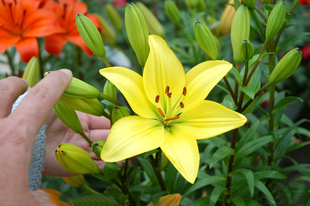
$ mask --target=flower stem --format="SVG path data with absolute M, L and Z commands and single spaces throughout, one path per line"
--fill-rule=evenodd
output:
M 6 49 L 5 54 L 7 56 L 8 62 L 12 75 L 15 76 L 15 70 L 14 66 L 12 62 L 12 59 L 8 51 Z
M 263 38 L 265 41 L 265 34 L 260 22 L 259 21 L 256 14 L 254 9 L 251 9 L 250 11 L 255 22 L 260 32 L 260 34 Z
M 123 105 L 119 103 L 119 102 L 112 98 L 106 95 L 101 93 L 101 94 L 99 98 L 106 100 L 107 100 L 112 103 L 119 106 L 121 106 Z
M 228 81 L 226 76 L 223 77 L 225 78 L 223 78 L 226 85 L 233 99 L 236 106 L 238 105 L 237 101 L 236 96 L 233 92 L 233 91 Z
M 267 18 L 260 9 L 256 6 L 255 5 L 255 9 L 264 20 L 266 24 L 268 20 Z
M 108 67 L 112 67 L 111 66 L 107 58 L 104 56 L 105 57 L 101 57 L 101 58 L 105 64 L 107 68 Z
M 80 134 L 91 146 L 92 142 L 89 138 L 88 138 L 84 132 L 80 133 Z
M 159 158 L 153 159 L 155 158 L 151 155 L 150 154 L 151 163 L 152 167 L 159 182 L 161 189 L 161 190 L 166 192 L 167 191 L 164 181 L 160 172 L 161 171 L 157 171 L 159 170 L 157 169 L 159 165 Z
M 242 87 L 245 86 L 247 86 L 245 83 L 247 77 L 249 65 L 249 61 L 245 61 L 245 71 L 243 79 Z M 244 93 L 242 90 L 241 92 L 238 105 L 238 111 L 241 110 L 243 102 Z
M 121 184 L 114 180 L 112 180 L 113 183 L 120 188 L 124 195 L 128 195 L 129 202 L 134 206 L 136 206 L 137 205 L 130 192 L 128 189 L 128 188 L 125 182 L 126 182 L 126 180 L 123 175 L 119 172 L 118 171 L 118 175 L 121 181 Z

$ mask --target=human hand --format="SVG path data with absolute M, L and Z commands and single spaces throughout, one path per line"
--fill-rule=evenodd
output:
M 63 124 L 53 111 L 47 120 L 46 135 L 47 135 L 46 142 L 46 146 L 45 167 L 43 173 L 44 175 L 59 176 L 70 176 L 74 175 L 63 168 L 57 160 L 55 156 L 55 150 L 59 144 L 64 143 L 70 143 L 78 146 L 87 151 L 91 151 L 91 148 L 88 142 L 80 135 L 76 133 L 64 124 Z M 105 141 L 110 131 L 110 121 L 104 117 L 99 117 L 87 114 L 81 112 L 77 112 L 80 121 L 84 132 L 89 138 L 93 143 L 99 140 L 103 140 Z M 101 170 L 103 170 L 105 163 L 92 152 L 90 155 L 98 165 Z
M 27 90 L 28 84 L 22 79 L 15 77 L 9 77 L 0 81 L 0 158 L 0 164 L 1 168 L 0 179 L 0 189 L 1 187 L 0 199 L 1 205 L 40 205 L 39 201 L 34 194 L 29 188 L 28 172 L 31 159 L 32 149 L 35 139 L 37 133 L 45 122 L 46 122 L 54 107 L 64 91 L 69 85 L 72 78 L 72 73 L 68 70 L 61 70 L 50 73 L 34 87 L 30 91 L 11 114 L 12 105 L 19 96 Z

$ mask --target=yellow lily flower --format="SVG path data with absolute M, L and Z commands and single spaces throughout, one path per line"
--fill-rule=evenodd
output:
M 182 65 L 173 52 L 161 37 L 154 35 L 149 36 L 150 53 L 144 68 L 143 77 L 129 69 L 121 67 L 113 67 L 100 70 L 100 74 L 107 78 L 110 81 L 121 91 L 131 106 L 133 111 L 140 116 L 129 116 L 122 118 L 115 123 L 112 128 L 109 136 L 101 152 L 101 159 L 107 162 L 116 162 L 160 147 L 169 160 L 186 180 L 193 184 L 197 176 L 199 165 L 199 154 L 197 142 L 196 140 L 209 138 L 239 127 L 245 123 L 246 119 L 242 114 L 232 111 L 217 103 L 205 100 L 205 98 L 211 90 L 227 73 L 233 67 L 230 63 L 223 61 L 207 61 L 199 64 L 185 74 L 184 70 Z

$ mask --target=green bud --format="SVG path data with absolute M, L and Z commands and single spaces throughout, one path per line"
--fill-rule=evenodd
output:
M 143 3 L 137 2 L 137 4 L 136 4 L 144 16 L 147 24 L 148 29 L 150 34 L 153 34 L 161 36 L 163 38 L 165 38 L 165 33 L 164 29 L 158 20 L 154 15 Z
M 134 4 L 132 3 L 126 5 L 125 14 L 125 25 L 129 41 L 131 45 L 134 50 L 140 64 L 143 68 L 145 64 L 150 50 L 148 42 L 148 36 L 149 34 L 146 22 L 144 17 L 142 13 L 138 7 Z
M 100 158 L 101 151 L 105 143 L 106 142 L 102 140 L 98 140 L 100 141 L 94 142 L 91 144 L 92 151 L 96 154 L 95 155 Z
M 111 123 L 112 125 L 117 121 L 122 118 L 128 116 L 130 116 L 130 114 L 126 108 L 121 106 L 115 106 L 112 111 L 111 118 Z
M 242 3 L 249 7 L 249 9 L 255 9 L 255 0 L 242 0 Z
M 181 21 L 181 14 L 179 10 L 173 1 L 169 0 L 164 3 L 164 6 L 166 14 L 170 20 L 173 24 L 178 25 Z
M 240 51 L 240 57 L 245 61 L 249 61 L 254 55 L 254 48 L 253 44 L 249 41 L 250 40 L 244 39 L 243 43 L 241 44 Z
M 205 1 L 206 0 L 198 0 L 198 3 L 196 7 L 198 12 L 205 12 L 207 8 Z
M 121 31 L 122 31 L 123 27 L 123 23 L 122 19 L 117 11 L 113 5 L 109 4 L 104 8 L 104 9 L 107 16 L 111 23 L 114 27 L 116 30 Z
M 93 53 L 99 57 L 104 58 L 105 56 L 105 51 L 104 44 L 103 44 L 101 36 L 97 28 L 91 20 L 87 17 L 82 14 L 77 14 L 76 17 L 76 25 L 79 32 L 84 41 L 89 48 Z
M 85 113 L 90 114 L 97 116 L 101 116 L 105 113 L 105 109 L 98 99 L 79 99 L 62 96 L 59 101 L 69 107 L 75 110 L 77 110 Z
M 55 113 L 57 116 L 61 121 L 75 132 L 79 134 L 83 133 L 83 130 L 81 124 L 77 115 L 75 111 L 69 107 L 65 105 L 58 101 L 54 108 Z
M 286 5 L 284 2 L 280 1 L 279 1 L 272 10 L 268 19 L 266 27 L 266 40 L 269 40 L 276 36 L 280 30 L 285 20 L 286 16 Z
M 298 67 L 302 59 L 302 53 L 297 47 L 286 54 L 278 63 L 275 67 L 271 74 L 269 78 L 269 83 L 270 85 L 274 85 L 290 77 L 295 71 Z
M 233 52 L 233 57 L 235 62 L 237 63 L 241 63 L 243 61 L 242 60 L 240 56 L 240 48 L 244 39 L 249 39 L 250 31 L 250 13 L 248 7 L 242 4 L 243 5 L 240 5 L 234 16 L 231 28 L 231 40 Z
M 115 100 L 117 100 L 117 96 L 116 87 L 115 88 L 114 84 L 107 80 L 105 83 L 103 90 L 103 94 L 104 94 L 114 99 Z M 111 112 L 113 110 L 113 106 L 106 105 L 109 111 Z
M 201 49 L 213 60 L 219 59 L 218 58 L 219 54 L 218 49 L 218 47 L 214 38 L 213 35 L 209 29 L 205 24 L 198 21 L 199 22 L 196 22 L 194 30 L 196 40 Z
M 85 180 L 83 175 L 75 175 L 77 176 L 63 177 L 63 178 L 66 183 L 73 187 L 81 187 L 85 184 Z
M 25 69 L 24 73 L 22 77 L 24 79 L 28 82 L 29 87 L 31 87 L 35 86 L 38 81 L 39 75 L 39 62 L 37 58 L 36 57 L 32 57 L 28 63 Z
M 114 45 L 117 43 L 117 38 L 116 34 L 106 21 L 99 15 L 96 15 L 98 18 L 100 22 L 103 32 L 101 34 L 102 38 L 107 44 Z
M 81 148 L 75 145 L 67 143 L 61 143 L 55 151 L 55 154 L 56 158 L 63 168 L 72 173 L 77 173 L 84 174 L 88 173 L 93 174 L 98 174 L 101 172 L 98 166 L 91 157 L 90 154 Z
M 63 96 L 73 98 L 84 99 L 90 99 L 99 98 L 101 94 L 99 90 L 91 85 L 83 81 L 73 77 L 71 82 L 68 88 L 64 91 Z

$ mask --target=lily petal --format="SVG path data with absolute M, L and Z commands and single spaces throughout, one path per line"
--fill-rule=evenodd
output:
M 135 72 L 129 69 L 121 67 L 111 67 L 113 68 L 100 69 L 100 74 L 108 79 L 119 89 L 131 106 L 134 112 L 135 112 L 140 116 L 147 118 L 157 118 L 156 109 L 147 98 L 143 89 L 142 77 Z
M 26 63 L 34 56 L 37 57 L 39 56 L 39 49 L 38 42 L 36 38 L 25 38 L 15 44 L 15 46 L 20 55 L 23 62 Z
M 197 142 L 195 138 L 193 133 L 189 130 L 181 126 L 177 125 L 170 126 L 170 132 L 165 128 L 165 140 L 161 148 L 164 153 L 170 161 L 174 166 L 187 181 L 193 184 L 197 176 L 199 165 L 199 152 Z
M 49 36 L 45 37 L 45 48 L 48 53 L 53 54 L 57 56 L 59 56 L 63 48 L 67 42 L 66 38 L 62 35 L 58 34 L 56 34 Z
M 123 160 L 142 153 L 155 149 L 161 146 L 165 139 L 164 134 L 164 127 L 158 121 L 137 116 L 129 116 L 119 119 L 113 126 L 106 142 L 102 150 L 101 155 L 101 159 L 107 162 L 115 162 Z
M 4 52 L 6 50 L 11 47 L 15 44 L 20 40 L 20 36 L 15 36 L 8 32 L 9 31 L 5 31 L 5 30 L 0 28 L 0 40 L 1 38 L 0 47 L 0 53 Z
M 191 108 L 184 110 L 179 119 L 178 125 L 183 126 L 187 128 L 192 131 L 197 139 L 203 139 L 213 137 L 244 125 L 247 120 L 246 117 L 241 114 L 231 110 L 215 102 L 211 101 L 204 101 L 194 106 L 196 108 Z
M 185 73 L 182 65 L 176 56 L 173 52 L 168 46 L 166 42 L 160 37 L 155 35 L 150 35 L 149 38 L 150 52 L 146 63 L 144 68 L 143 77 L 143 82 L 145 91 L 149 100 L 154 104 L 156 96 L 159 95 L 159 102 L 165 111 L 167 107 L 170 109 L 166 104 L 167 100 L 167 96 L 165 93 L 166 87 L 169 86 L 170 90 L 168 91 L 172 93 L 171 97 L 171 101 L 172 105 L 176 104 L 176 103 L 182 94 L 185 83 Z
M 186 81 L 187 95 L 184 97 L 183 102 L 186 107 L 196 102 L 203 101 L 214 87 L 227 73 L 232 67 L 231 63 L 224 61 L 206 61 L 199 64 L 186 73 Z

